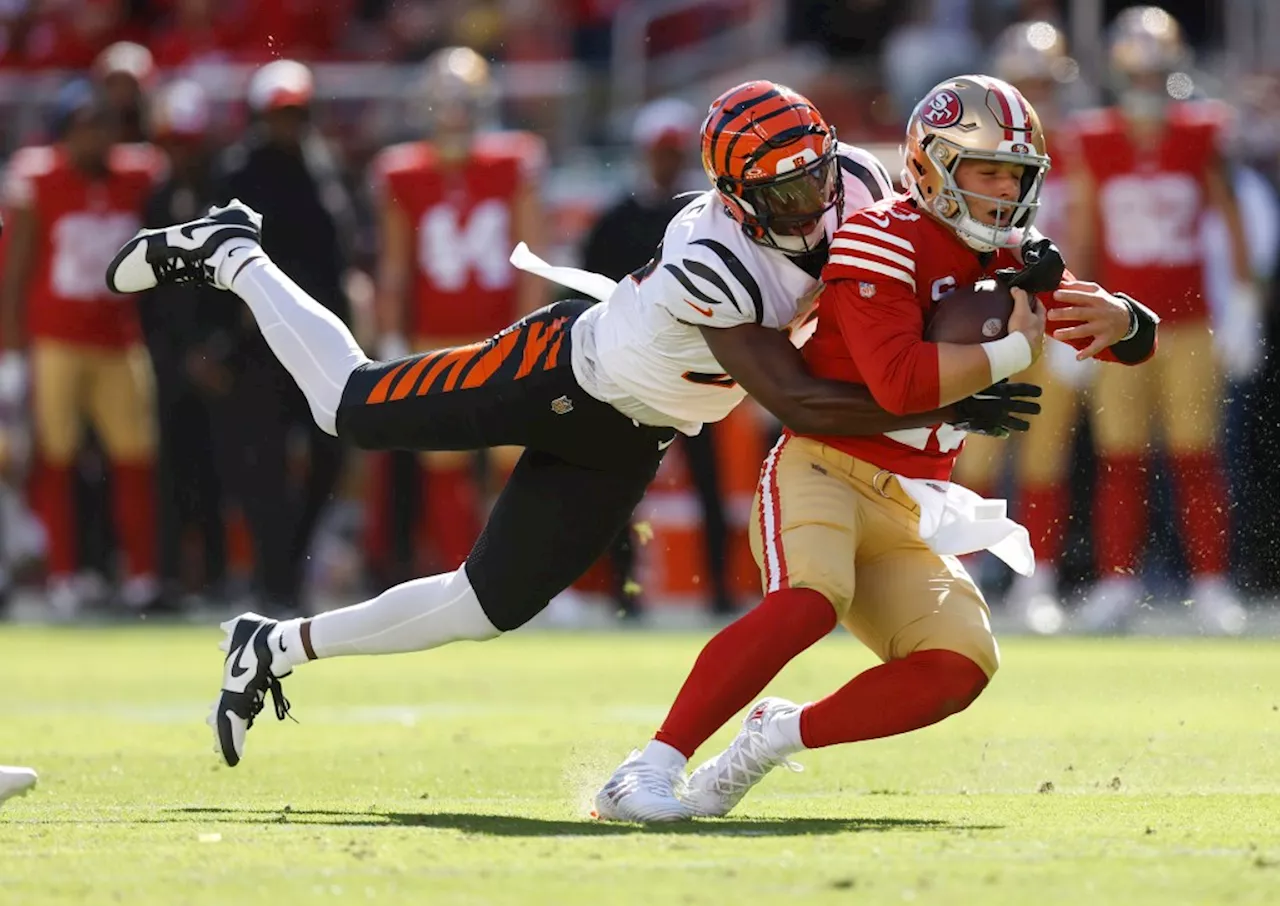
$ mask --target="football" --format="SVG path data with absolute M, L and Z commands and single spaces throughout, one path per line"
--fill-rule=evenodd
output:
M 961 287 L 942 297 L 935 306 L 925 326 L 924 338 L 929 341 L 967 345 L 987 342 L 1007 336 L 1007 326 L 1014 304 L 1010 291 L 1004 284 L 994 279 L 986 279 L 967 287 Z

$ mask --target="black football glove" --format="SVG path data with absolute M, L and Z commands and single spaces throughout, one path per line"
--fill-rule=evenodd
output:
M 1021 249 L 1023 264 L 1022 268 L 1003 268 L 994 274 L 1007 287 L 1018 287 L 1033 295 L 1051 292 L 1057 289 L 1062 280 L 1065 269 L 1065 261 L 1053 241 L 1043 236 L 1023 243 Z
M 1018 415 L 1034 416 L 1041 411 L 1040 403 L 1030 401 L 1042 396 L 1042 387 L 1028 383 L 1010 383 L 1004 380 L 974 395 L 956 402 L 953 406 L 954 415 L 953 426 L 966 432 L 1001 438 L 1008 437 L 1011 431 L 1027 431 L 1031 425 Z

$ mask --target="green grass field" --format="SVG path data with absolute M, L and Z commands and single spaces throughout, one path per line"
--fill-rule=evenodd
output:
M 1063 904 L 1280 903 L 1280 641 L 1008 641 L 998 680 L 970 711 L 916 735 L 803 755 L 805 773 L 775 772 L 731 819 L 655 829 L 595 824 L 585 816 L 590 795 L 612 767 L 658 723 L 703 637 L 671 634 L 528 635 L 412 656 L 342 660 L 302 667 L 286 685 L 300 725 L 265 719 L 251 734 L 244 764 L 233 770 L 217 765 L 203 719 L 220 674 L 217 630 L 183 628 L 51 630 L 0 627 L 0 762 L 33 765 L 43 773 L 39 789 L 0 808 L 0 902 L 7 904 L 283 904 L 350 901 L 432 904 L 688 904 L 741 902 Z M 818 697 L 871 661 L 855 642 L 833 636 L 789 668 L 770 688 L 795 699 Z M 731 727 L 704 749 L 710 755 L 732 736 Z

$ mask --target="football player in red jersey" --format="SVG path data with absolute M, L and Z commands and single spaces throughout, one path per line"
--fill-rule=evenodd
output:
M 154 446 L 151 367 L 142 344 L 134 302 L 110 294 L 101 277 L 118 244 L 139 228 L 142 208 L 164 164 L 151 146 L 115 144 L 109 108 L 101 92 L 84 81 L 68 84 L 59 98 L 61 137 L 56 145 L 21 149 L 11 159 L 3 190 L 9 219 L 9 250 L 0 303 L 5 351 L 0 369 L 25 377 L 29 367 L 35 440 L 41 462 L 32 486 L 33 507 L 48 529 L 51 603 L 65 615 L 79 606 L 72 575 L 77 564 L 71 471 L 86 419 L 94 426 L 111 461 L 116 533 L 125 555 L 124 602 L 137 608 L 150 604 L 156 595 L 152 465 Z M 25 391 L 23 379 L 2 383 Z
M 753 509 L 751 541 L 766 593 L 761 605 L 719 633 L 704 647 L 661 729 L 643 751 L 625 761 L 596 797 L 599 813 L 641 821 L 724 815 L 765 775 L 800 750 L 899 734 L 933 724 L 969 706 L 999 667 L 999 655 L 983 596 L 954 555 L 986 548 L 1028 569 L 1033 559 L 1020 526 L 987 514 L 985 502 L 948 481 L 966 432 L 950 424 L 940 424 L 859 437 L 806 436 L 787 430 L 764 463 Z M 939 84 L 919 103 L 908 124 L 903 181 L 908 190 L 848 216 L 831 241 L 817 330 L 803 350 L 808 369 L 817 377 L 865 385 L 880 406 L 896 414 L 919 413 L 946 405 L 1027 369 L 1038 356 L 1046 325 L 1045 306 L 1018 287 L 1006 337 L 975 346 L 924 341 L 925 318 L 947 292 L 1012 268 L 1003 277 L 1042 293 L 1054 335 L 1078 348 L 1077 356 L 1137 364 L 1155 352 L 1157 318 L 1137 302 L 1063 275 L 1061 259 L 1049 241 L 1030 233 L 1049 160 L 1036 112 L 1011 85 L 988 76 L 963 76 Z M 802 706 L 776 697 L 758 701 L 731 747 L 693 772 L 675 803 L 684 766 L 697 748 L 766 686 L 783 666 L 832 630 L 840 622 L 884 661 L 821 701 Z
M 373 164 L 373 180 L 382 230 L 377 278 L 382 357 L 391 359 L 405 353 L 478 343 L 546 302 L 546 284 L 540 278 L 515 269 L 508 261 L 509 250 L 520 241 L 537 247 L 540 217 L 539 188 L 546 152 L 542 141 L 530 133 L 481 131 L 493 102 L 493 88 L 486 60 L 468 47 L 448 47 L 427 59 L 417 91 L 431 138 L 385 148 Z M 472 454 L 457 452 L 423 453 L 424 526 L 445 569 L 464 561 L 480 530 L 482 506 L 475 486 Z M 513 465 L 519 448 L 499 448 L 492 461 L 505 476 Z
M 1135 573 L 1148 524 L 1149 453 L 1154 437 L 1162 438 L 1173 483 L 1180 532 L 1193 577 L 1193 609 L 1204 631 L 1233 634 L 1243 630 L 1245 615 L 1227 578 L 1229 523 L 1226 480 L 1219 459 L 1221 384 L 1204 291 L 1204 254 L 1199 231 L 1207 209 L 1217 208 L 1230 232 L 1236 289 L 1230 305 L 1253 309 L 1256 301 L 1244 231 L 1218 146 L 1225 121 L 1225 109 L 1212 102 L 1174 100 L 1170 92 L 1186 97 L 1192 85 L 1183 70 L 1191 60 L 1176 21 L 1157 7 L 1136 7 L 1125 10 L 1110 27 L 1109 54 L 1119 105 L 1080 116 L 1073 134 L 1076 144 L 1074 236 L 1068 242 L 1080 272 L 1107 285 L 1142 294 L 1162 318 L 1164 353 L 1153 369 L 1106 369 L 1094 387 L 1093 430 L 1100 461 L 1096 493 L 1096 550 L 1100 580 L 1079 615 L 1084 628 L 1095 631 L 1122 628 L 1136 611 L 1143 592 Z
M 1017 519 L 1028 529 L 1037 564 L 1033 576 L 1016 575 L 1005 599 L 1008 611 L 1026 628 L 1045 635 L 1059 631 L 1066 620 L 1058 598 L 1057 565 L 1062 552 L 1069 507 L 1067 477 L 1075 427 L 1080 413 L 1081 385 L 1092 373 L 1091 362 L 1078 362 L 1066 344 L 1048 344 L 1043 357 L 1017 380 L 1042 385 L 1041 410 L 1033 430 L 1011 441 Z M 998 37 L 993 49 L 994 75 L 1015 86 L 1035 109 L 1045 132 L 1047 149 L 1053 163 L 1042 185 L 1035 228 L 1053 238 L 1063 237 L 1069 218 L 1069 157 L 1058 152 L 1055 132 L 1062 127 L 1064 96 L 1078 75 L 1078 66 L 1067 53 L 1065 36 L 1053 24 L 1040 21 L 1013 24 Z M 956 468 L 956 481 L 981 493 L 993 489 L 1010 446 L 999 439 L 981 435 L 970 438 Z

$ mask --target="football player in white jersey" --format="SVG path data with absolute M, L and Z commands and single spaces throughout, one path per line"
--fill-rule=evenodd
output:
M 883 169 L 868 154 L 837 144 L 835 133 L 806 99 L 779 84 L 752 81 L 729 91 L 713 102 L 703 128 L 702 157 L 715 188 L 694 200 L 674 220 L 652 262 L 611 290 L 601 305 L 574 299 L 546 307 L 482 343 L 376 363 L 366 356 L 345 326 L 304 293 L 263 252 L 258 242 L 261 217 L 236 201 L 188 224 L 142 232 L 122 248 L 108 271 L 107 282 L 117 292 L 138 292 L 162 283 L 202 281 L 233 292 L 247 303 L 268 343 L 301 388 L 320 427 L 365 449 L 465 450 L 512 444 L 526 448 L 470 557 L 454 571 L 404 583 L 367 602 L 307 619 L 276 622 L 248 612 L 227 622 L 222 688 L 210 718 L 216 749 L 230 766 L 242 758 L 245 734 L 271 694 L 277 718 L 289 711 L 279 683 L 293 668 L 316 658 L 426 650 L 461 639 L 487 640 L 523 625 L 592 564 L 624 526 L 677 432 L 695 433 L 703 422 L 722 418 L 749 392 L 792 429 L 832 434 L 866 434 L 949 421 L 996 432 L 1026 425 L 1016 415 L 1039 410 L 1017 390 L 963 401 L 950 411 L 900 418 L 882 411 L 861 387 L 810 377 L 790 336 L 815 304 L 827 243 L 846 207 L 868 205 L 892 191 Z

